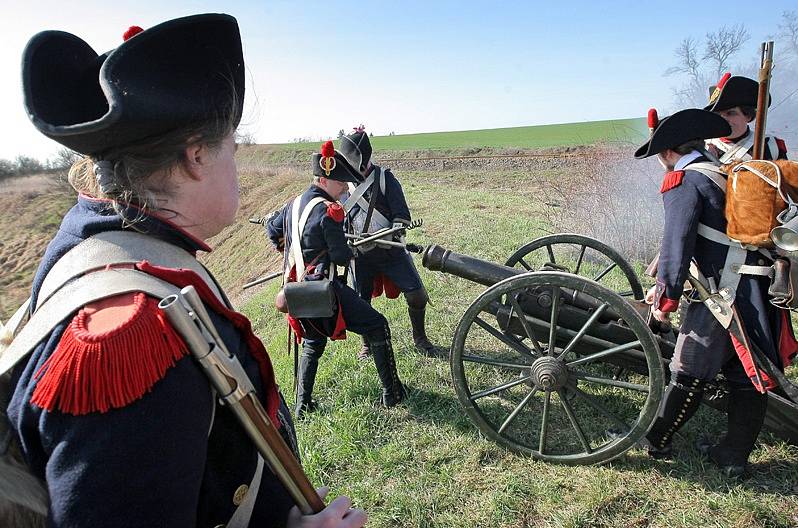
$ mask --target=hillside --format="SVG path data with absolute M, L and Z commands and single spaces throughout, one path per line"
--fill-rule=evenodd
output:
M 321 404 L 318 412 L 297 425 L 303 463 L 314 485 L 330 485 L 333 494 L 346 493 L 370 514 L 369 527 L 611 527 L 645 526 L 790 527 L 798 525 L 798 448 L 764 433 L 753 456 L 754 477 L 742 483 L 730 482 L 698 455 L 692 445 L 699 437 L 716 435 L 723 427 L 719 413 L 704 407 L 676 440 L 677 460 L 653 461 L 637 448 L 604 466 L 565 466 L 539 462 L 511 453 L 485 438 L 466 416 L 456 396 L 446 353 L 463 313 L 484 287 L 418 267 L 433 300 L 428 314 L 430 338 L 442 347 L 441 357 L 422 357 L 413 350 L 404 301 L 376 299 L 374 305 L 389 319 L 399 370 L 411 393 L 405 405 L 385 411 L 374 404 L 380 389 L 373 364 L 354 359 L 361 342 L 356 335 L 329 345 L 321 363 L 314 394 Z M 521 245 L 549 232 L 568 229 L 597 236 L 637 262 L 651 253 L 645 244 L 658 236 L 658 167 L 644 162 L 625 163 L 630 150 L 567 143 L 540 149 L 524 146 L 448 147 L 442 151 L 420 151 L 412 147 L 376 151 L 376 159 L 389 159 L 401 179 L 415 218 L 424 218 L 424 226 L 408 233 L 409 242 L 439 244 L 452 250 L 501 263 Z M 212 240 L 213 252 L 202 257 L 236 304 L 250 319 L 269 351 L 286 398 L 292 403 L 293 357 L 286 354 L 285 322 L 273 307 L 276 282 L 242 292 L 241 285 L 253 278 L 279 268 L 280 255 L 268 246 L 261 226 L 248 223 L 246 218 L 269 213 L 308 186 L 307 151 L 297 150 L 275 158 L 275 146 L 244 146 L 237 155 L 241 184 L 241 208 L 236 222 Z M 0 228 L 5 235 L 0 250 L 3 290 L 1 309 L 8 310 L 24 297 L 33 268 L 60 216 L 73 200 L 72 192 L 38 179 L 0 188 Z

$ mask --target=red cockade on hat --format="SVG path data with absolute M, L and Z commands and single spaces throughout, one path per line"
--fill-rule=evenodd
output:
M 655 108 L 651 108 L 648 112 L 647 123 L 648 121 L 648 127 L 651 133 L 655 130 L 659 123 L 659 120 L 657 111 Z
M 722 77 L 717 84 L 717 88 L 719 89 L 723 89 L 723 88 L 731 76 L 731 72 L 726 72 Z
M 319 165 L 328 177 L 336 165 L 334 144 L 332 140 L 328 140 L 321 147 L 321 158 L 319 161 Z
M 131 25 L 123 34 L 123 41 L 127 41 L 134 36 L 144 31 L 142 27 L 135 25 Z

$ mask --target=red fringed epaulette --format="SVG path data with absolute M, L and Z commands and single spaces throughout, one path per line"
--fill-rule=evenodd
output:
M 787 150 L 786 144 L 784 140 L 780 138 L 775 138 L 775 142 L 776 142 L 779 153 L 782 154 L 786 155 L 788 151 Z
M 105 308 L 107 300 L 83 308 L 73 319 L 62 335 L 61 340 L 52 354 L 35 374 L 37 384 L 31 399 L 32 403 L 48 411 L 56 410 L 73 415 L 83 415 L 94 412 L 104 413 L 113 408 L 122 408 L 143 397 L 165 374 L 167 370 L 188 353 L 186 346 L 158 308 L 158 301 L 140 293 L 122 295 L 113 299 L 128 298 L 120 311 L 119 303 L 113 308 Z M 115 315 L 121 313 L 128 317 L 113 327 L 102 321 L 103 310 L 109 310 Z M 89 324 L 89 318 L 95 318 L 101 322 Z
M 682 181 L 684 175 L 684 171 L 673 171 L 666 173 L 660 190 L 661 193 L 664 193 L 680 185 Z
M 336 222 L 343 222 L 345 215 L 344 210 L 340 204 L 336 202 L 329 202 L 327 205 L 327 209 L 326 213 L 328 217 L 329 217 Z

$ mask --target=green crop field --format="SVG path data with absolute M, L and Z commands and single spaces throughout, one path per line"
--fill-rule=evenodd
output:
M 593 144 L 599 142 L 612 142 L 635 143 L 643 141 L 648 133 L 643 119 L 636 118 L 575 123 L 477 130 L 394 135 L 390 136 L 376 136 L 372 138 L 372 144 L 375 150 L 463 149 L 468 148 L 515 148 L 530 149 Z M 318 147 L 318 141 L 303 143 L 292 143 L 269 145 L 268 148 L 284 150 L 315 151 Z

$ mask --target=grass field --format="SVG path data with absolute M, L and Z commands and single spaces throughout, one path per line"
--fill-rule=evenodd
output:
M 386 411 L 375 405 L 380 389 L 373 363 L 360 363 L 354 358 L 361 343 L 356 335 L 330 345 L 322 359 L 315 394 L 322 406 L 317 413 L 297 424 L 304 465 L 314 483 L 330 485 L 336 494 L 348 494 L 371 514 L 370 527 L 520 527 L 524 526 L 605 527 L 648 526 L 785 527 L 798 526 L 798 450 L 764 433 L 753 456 L 753 477 L 740 484 L 727 482 L 711 465 L 703 462 L 692 446 L 697 437 L 716 434 L 723 428 L 720 414 L 708 408 L 702 409 L 676 441 L 679 457 L 673 462 L 652 461 L 636 449 L 608 465 L 571 467 L 544 463 L 508 451 L 485 439 L 467 418 L 455 395 L 447 360 L 419 356 L 412 348 L 404 301 L 379 299 L 374 304 L 390 321 L 399 370 L 410 391 L 410 398 L 400 407 Z M 400 176 L 415 216 L 425 218 L 424 228 L 410 232 L 411 242 L 440 244 L 453 250 L 494 261 L 503 261 L 520 245 L 545 233 L 548 227 L 539 218 L 544 198 L 523 171 L 491 174 L 406 172 Z M 444 348 L 449 347 L 455 327 L 466 308 L 484 288 L 457 278 L 420 269 L 434 303 L 428 314 L 431 338 Z M 290 401 L 293 359 L 286 355 L 285 324 L 271 305 L 277 286 L 272 283 L 245 300 L 243 307 L 272 354 L 278 377 Z M 307 182 L 304 176 L 277 171 L 273 176 L 280 198 L 301 190 Z M 212 254 L 210 264 L 229 283 L 238 281 L 229 265 L 215 266 Z M 270 183 L 264 180 L 250 189 L 248 176 L 244 183 L 248 193 L 264 193 Z M 257 228 L 242 226 L 230 236 L 243 237 Z M 259 233 L 246 244 L 248 251 L 264 242 Z M 226 254 L 229 242 L 225 241 L 219 251 Z
M 741 483 L 728 482 L 710 465 L 703 462 L 692 447 L 698 436 L 717 434 L 723 427 L 719 413 L 704 407 L 675 441 L 680 456 L 672 462 L 650 460 L 638 449 L 607 465 L 571 467 L 540 462 L 509 452 L 483 437 L 468 419 L 455 394 L 446 359 L 423 357 L 413 351 L 404 301 L 379 298 L 374 305 L 389 318 L 399 371 L 411 393 L 406 403 L 388 411 L 375 405 L 380 389 L 373 363 L 360 363 L 354 358 L 361 344 L 357 336 L 330 344 L 321 362 L 315 394 L 321 405 L 320 411 L 297 424 L 304 466 L 314 484 L 331 486 L 333 494 L 346 494 L 370 513 L 370 527 L 633 527 L 798 527 L 798 449 L 763 433 L 753 456 L 753 477 Z M 399 174 L 415 217 L 424 219 L 424 226 L 409 233 L 409 240 L 420 244 L 437 243 L 453 250 L 502 263 L 516 248 L 551 229 L 541 215 L 551 196 L 527 170 L 495 171 L 406 171 Z M 286 354 L 285 322 L 273 307 L 276 283 L 244 292 L 239 287 L 255 276 L 277 269 L 281 256 L 268 247 L 261 227 L 246 222 L 248 216 L 269 212 L 306 187 L 310 178 L 306 172 L 263 164 L 271 147 L 252 146 L 238 151 L 243 205 L 237 223 L 213 239 L 214 252 L 204 258 L 236 303 L 250 317 L 272 356 L 278 380 L 290 403 L 293 359 Z M 57 222 L 72 200 L 72 194 L 61 190 L 53 197 L 17 189 L 18 194 L 0 193 L 3 231 L 10 234 L 0 247 L 4 310 L 16 302 L 7 294 L 23 295 L 32 270 Z M 433 301 L 428 313 L 430 337 L 444 349 L 450 345 L 456 325 L 470 303 L 485 288 L 454 277 L 418 267 Z M 528 135 L 486 131 L 476 143 L 521 147 L 521 141 L 550 141 L 544 137 L 534 140 L 531 127 Z M 470 132 L 443 134 L 440 143 L 417 137 L 392 149 L 415 149 L 424 146 L 451 149 L 467 148 L 450 136 Z M 591 133 L 579 126 L 556 146 L 576 144 Z M 404 141 L 402 135 L 375 139 L 375 144 L 387 158 L 384 141 Z M 566 167 L 546 174 L 547 179 L 573 177 Z
M 648 133 L 644 120 L 635 118 L 615 120 L 493 129 L 394 135 L 395 136 L 377 136 L 370 138 L 375 151 L 461 151 L 471 149 L 536 149 L 566 146 L 591 145 L 597 143 L 639 143 L 645 140 Z M 300 153 L 315 152 L 319 146 L 319 141 L 266 145 L 264 151 L 270 154 L 273 159 L 280 159 L 288 153 Z

